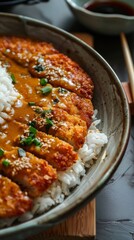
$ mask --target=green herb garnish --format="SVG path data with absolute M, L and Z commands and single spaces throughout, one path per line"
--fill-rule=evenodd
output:
M 48 110 L 43 110 L 41 114 L 42 118 L 43 117 L 52 112 L 52 110 L 50 109 L 46 109 Z
M 19 156 L 21 157 L 25 157 L 26 155 L 26 153 L 24 149 L 20 148 L 19 147 L 18 152 Z
M 34 137 L 35 137 L 37 132 L 36 128 L 35 128 L 32 126 L 30 126 L 29 131 L 29 136 L 33 138 Z
M 32 120 L 34 121 L 29 122 L 29 125 L 35 128 L 36 126 L 36 121 Z
M 52 120 L 46 117 L 46 121 L 47 125 L 52 126 L 54 125 L 52 124 L 54 124 Z
M 2 162 L 2 165 L 6 167 L 7 167 L 11 164 L 10 163 L 8 159 L 4 159 Z
M 16 80 L 14 74 L 12 72 L 11 76 L 12 82 L 14 84 L 16 84 Z
M 40 85 L 45 86 L 48 82 L 49 81 L 45 78 L 41 78 L 40 81 Z
M 42 145 L 39 139 L 35 138 L 34 137 L 33 142 L 35 145 L 36 146 L 42 147 L 40 146 Z
M 32 144 L 33 140 L 34 139 L 30 136 L 29 136 L 25 138 L 21 138 L 20 140 L 20 144 L 23 146 L 26 146 L 24 145 L 29 146 Z
M 41 89 L 41 93 L 44 95 L 48 95 L 52 90 L 52 87 L 48 86 L 45 87 Z
M 43 113 L 42 112 L 42 110 L 38 108 L 37 107 L 34 111 L 39 114 Z
M 46 132 L 48 133 L 49 130 L 54 124 L 52 120 L 46 117 Z
M 45 70 L 45 66 L 44 66 L 40 64 L 36 65 L 34 68 L 37 72 L 41 72 Z
M 35 102 L 28 102 L 28 105 L 31 106 L 35 106 L 36 105 Z
M 4 151 L 1 147 L 0 150 L 0 157 L 4 155 Z
M 37 131 L 36 128 L 31 125 L 29 128 L 29 135 L 30 136 L 26 137 L 20 139 L 20 144 L 23 146 L 31 146 L 29 145 L 34 144 L 36 146 L 42 147 L 40 146 L 42 145 L 39 139 L 35 137 L 37 136 L 36 135 Z M 21 154 L 22 155 L 26 154 L 25 153 L 25 151 L 24 150 L 20 148 L 18 151 L 19 155 Z

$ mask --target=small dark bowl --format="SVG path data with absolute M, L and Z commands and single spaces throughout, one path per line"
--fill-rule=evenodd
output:
M 102 34 L 111 35 L 116 35 L 121 33 L 122 32 L 129 33 L 134 31 L 134 14 L 133 16 L 129 16 L 120 14 L 107 14 L 90 11 L 84 8 L 84 4 L 92 2 L 97 0 L 65 0 L 68 5 L 70 9 L 74 15 L 79 21 L 82 24 L 89 29 Z M 118 2 L 121 2 L 126 4 L 132 9 L 134 9 L 134 1 L 130 0 L 118 0 Z M 100 1 L 102 0 L 98 0 Z

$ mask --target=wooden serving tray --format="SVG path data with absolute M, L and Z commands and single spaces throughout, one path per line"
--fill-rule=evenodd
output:
M 77 239 L 77 237 L 85 237 L 89 239 L 91 239 L 88 237 L 94 237 L 96 234 L 96 203 L 95 199 L 88 204 L 74 215 L 73 216 L 68 218 L 67 220 L 62 223 L 55 226 L 56 227 L 51 228 L 48 230 L 35 236 L 29 238 L 26 240 L 48 240 L 50 239 L 55 240 L 59 240 L 68 239 L 67 237 L 74 239 Z

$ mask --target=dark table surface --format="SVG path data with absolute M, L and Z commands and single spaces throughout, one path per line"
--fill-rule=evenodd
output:
M 122 161 L 115 173 L 107 184 L 96 197 L 97 201 L 97 233 L 96 240 L 130 240 L 134 239 L 134 117 L 132 117 L 131 126 L 131 130 L 130 137 L 127 149 Z M 64 0 L 50 0 L 50 1 L 33 5 L 20 4 L 13 6 L 9 8 L 1 9 L 1 11 L 19 14 L 31 17 L 47 22 L 63 29 L 70 32 L 75 31 L 82 32 L 86 32 L 90 34 L 94 37 L 94 46 L 97 51 L 103 56 L 112 67 L 118 76 L 121 82 L 128 80 L 127 72 L 124 61 L 120 40 L 120 36 L 111 36 L 101 35 L 88 30 L 78 23 L 68 8 Z M 134 59 L 134 33 L 132 33 L 127 35 L 127 39 L 131 50 L 133 61 Z

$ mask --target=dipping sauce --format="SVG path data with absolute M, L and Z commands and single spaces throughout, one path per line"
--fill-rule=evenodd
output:
M 84 3 L 84 8 L 91 11 L 96 13 L 109 14 L 119 14 L 129 16 L 134 16 L 134 8 L 125 3 L 121 2 L 109 1 L 96 2 L 90 1 L 92 2 L 89 2 L 85 4 Z

